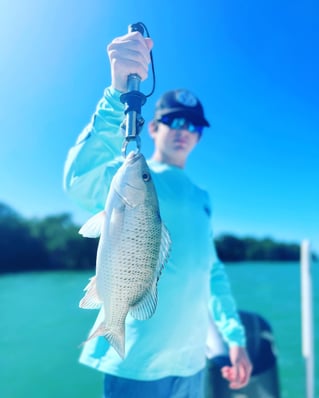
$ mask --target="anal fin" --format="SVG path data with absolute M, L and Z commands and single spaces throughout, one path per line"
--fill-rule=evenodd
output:
M 98 297 L 96 285 L 96 276 L 93 276 L 90 280 L 88 284 L 84 289 L 86 292 L 85 296 L 80 300 L 79 306 L 80 308 L 89 309 L 100 309 L 103 303 L 102 300 Z

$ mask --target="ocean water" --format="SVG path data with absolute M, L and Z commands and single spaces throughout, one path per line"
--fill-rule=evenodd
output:
M 88 398 L 101 398 L 102 383 L 103 375 L 78 363 L 81 343 L 86 336 L 96 316 L 96 311 L 82 310 L 77 307 L 83 290 L 91 274 L 87 272 L 50 272 L 0 276 L 0 398 L 7 398 Z M 266 263 L 244 263 L 226 266 L 239 309 L 258 313 L 270 323 L 274 333 L 278 358 L 279 374 L 282 394 L 282 398 L 305 398 L 305 367 L 301 352 L 301 315 L 300 292 L 300 269 L 298 264 Z M 315 357 L 319 358 L 319 312 L 318 308 L 319 264 L 312 265 L 314 299 Z M 319 381 L 316 386 L 316 397 L 319 398 Z M 316 379 L 319 380 L 318 366 L 316 365 Z
M 302 352 L 301 308 L 300 267 L 298 263 L 291 264 L 275 263 L 247 263 L 242 265 L 234 265 L 227 268 L 231 280 L 233 293 L 240 309 L 255 312 L 264 317 L 270 324 L 273 330 L 278 358 L 279 372 L 282 398 L 306 398 L 305 377 L 305 363 Z M 312 271 L 313 309 L 315 361 L 319 359 L 319 293 L 318 289 L 319 283 L 319 263 L 312 263 Z M 319 398 L 319 366 L 318 362 L 315 372 L 316 383 L 315 398 Z

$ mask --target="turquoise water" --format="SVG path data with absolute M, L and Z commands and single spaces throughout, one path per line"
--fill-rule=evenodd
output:
M 259 264 L 248 264 L 241 266 L 232 266 L 227 268 L 231 280 L 233 292 L 236 298 L 239 308 L 249 311 L 257 312 L 270 322 L 273 330 L 277 348 L 281 384 L 282 398 L 306 398 L 305 385 L 305 365 L 302 357 L 301 338 L 301 309 L 300 268 L 298 264 L 281 264 L 272 263 L 263 265 Z M 314 331 L 315 358 L 319 358 L 319 310 L 318 306 L 319 298 L 318 286 L 319 282 L 319 263 L 312 265 L 313 285 Z M 315 398 L 319 398 L 319 367 L 317 366 L 315 378 L 317 381 Z
M 85 337 L 95 318 L 97 312 L 80 310 L 77 306 L 90 273 L 84 272 L 74 273 L 62 272 L 58 273 L 37 273 L 0 276 L 0 398 L 57 398 L 101 398 L 102 374 L 78 364 L 79 346 Z M 234 294 L 240 309 L 260 313 L 271 325 L 274 332 L 279 359 L 279 364 L 282 398 L 305 398 L 304 378 L 305 374 L 303 360 L 301 354 L 300 273 L 298 264 L 242 264 L 227 266 Z M 313 273 L 315 328 L 319 323 L 319 315 L 317 306 L 319 295 L 315 288 L 319 281 L 319 264 L 313 264 Z M 316 358 L 319 358 L 319 332 L 318 327 L 315 331 Z M 316 385 L 316 397 L 319 397 L 319 385 Z M 319 376 L 317 369 L 317 381 Z

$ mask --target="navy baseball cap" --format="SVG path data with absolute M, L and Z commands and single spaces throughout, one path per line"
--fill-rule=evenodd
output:
M 195 125 L 208 127 L 210 126 L 209 122 L 205 119 L 203 107 L 200 101 L 193 93 L 188 90 L 184 89 L 178 89 L 176 90 L 168 91 L 162 95 L 156 103 L 154 116 L 155 120 L 160 121 L 162 117 L 168 115 L 178 117 L 183 117 L 191 122 Z

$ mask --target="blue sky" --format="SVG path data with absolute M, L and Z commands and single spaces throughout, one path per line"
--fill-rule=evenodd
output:
M 192 89 L 201 99 L 211 126 L 190 158 L 186 169 L 192 178 L 209 191 L 214 205 L 214 233 L 231 232 L 241 236 L 272 237 L 279 240 L 296 242 L 309 238 L 314 248 L 319 251 L 319 115 L 318 4 L 315 0 L 279 1 L 189 1 L 69 0 L 0 0 L 0 199 L 28 218 L 70 212 L 79 224 L 89 216 L 69 200 L 62 189 L 62 170 L 67 151 L 90 118 L 104 89 L 110 82 L 106 45 L 115 37 L 126 33 L 128 24 L 141 21 L 146 24 L 155 43 L 153 50 L 157 81 L 156 91 L 143 108 L 143 117 L 149 121 L 156 98 L 166 90 L 183 87 Z M 148 157 L 153 150 L 146 127 L 142 131 L 142 150 Z M 142 90 L 147 93 L 151 85 L 149 81 L 142 84 Z

